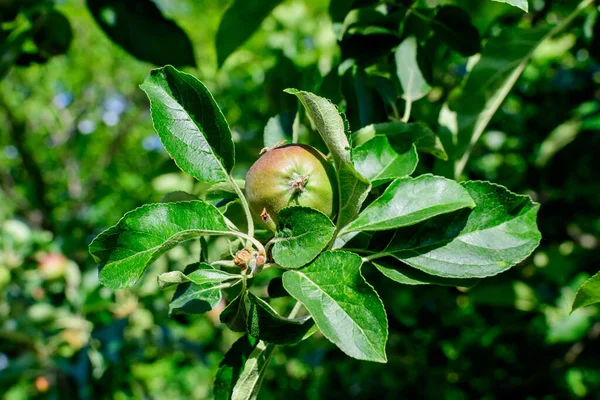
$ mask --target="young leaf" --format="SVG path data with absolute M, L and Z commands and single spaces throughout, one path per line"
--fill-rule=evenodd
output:
M 572 312 L 577 309 L 583 307 L 591 305 L 600 302 L 600 272 L 599 272 L 588 280 L 582 284 L 582 285 L 578 290 L 574 301 L 572 307 Z
M 225 309 L 221 312 L 220 317 L 220 321 L 228 326 L 232 330 L 236 332 L 246 332 L 246 325 L 247 315 L 246 300 L 245 302 L 246 293 L 242 292 L 234 299 L 229 303 Z
M 127 288 L 136 283 L 147 267 L 161 255 L 182 242 L 199 236 L 224 234 L 229 231 L 221 213 L 212 205 L 199 201 L 188 201 L 190 202 L 168 203 L 146 205 L 129 212 L 115 225 L 97 236 L 89 246 L 90 252 L 94 259 L 99 265 L 99 279 L 102 284 L 112 289 Z
M 418 157 L 416 148 L 413 144 L 408 151 L 399 154 L 394 150 L 386 136 L 375 136 L 374 138 L 353 150 L 353 163 L 357 171 L 363 176 L 369 180 L 374 187 L 381 185 L 397 178 L 407 176 L 413 173 L 418 163 Z
M 382 302 L 375 291 L 363 278 L 360 271 L 362 260 L 358 255 L 349 252 L 329 251 L 323 253 L 311 264 L 299 270 L 288 271 L 283 274 L 283 282 L 285 289 L 308 309 L 320 331 L 343 351 L 350 356 L 359 359 L 378 362 L 386 362 L 385 346 L 387 339 L 387 321 Z
M 402 153 L 408 150 L 411 144 L 415 144 L 418 151 L 428 153 L 443 160 L 447 160 L 448 156 L 445 151 L 439 138 L 428 126 L 423 123 L 406 123 L 398 121 L 382 123 L 367 126 L 357 131 L 352 134 L 353 142 L 355 146 L 359 146 L 370 140 L 377 135 L 386 135 L 392 146 L 397 152 Z
M 467 191 L 456 182 L 448 179 L 427 174 L 414 178 L 400 178 L 391 183 L 382 195 L 362 211 L 356 219 L 344 228 L 344 233 L 355 231 L 371 231 L 388 230 L 415 224 L 441 214 L 449 213 L 466 207 L 473 208 L 475 204 Z
M 464 56 L 470 56 L 479 52 L 481 48 L 479 31 L 472 25 L 469 14 L 463 8 L 455 6 L 445 6 L 440 8 L 435 17 L 433 22 L 432 27 L 437 36 L 443 41 L 452 49 Z
M 452 278 L 481 278 L 498 274 L 523 261 L 538 246 L 541 236 L 536 224 L 536 216 L 540 204 L 533 203 L 529 197 L 512 193 L 502 186 L 480 181 L 461 182 L 477 206 L 472 210 L 464 209 L 454 213 L 437 217 L 422 224 L 405 229 L 399 229 L 383 253 L 388 254 L 411 266 L 431 275 Z
M 335 226 L 326 215 L 314 209 L 307 207 L 294 206 L 283 208 L 279 213 L 275 238 L 271 241 L 274 243 L 272 251 L 273 258 L 276 263 L 286 268 L 298 268 L 311 262 L 327 245 L 332 238 L 335 230 Z
M 284 92 L 297 96 L 305 108 L 310 119 L 317 129 L 332 155 L 338 166 L 341 163 L 350 163 L 351 159 L 351 155 L 350 151 L 351 147 L 347 137 L 346 126 L 342 117 L 339 113 L 337 107 L 328 100 L 312 93 L 291 88 Z
M 400 81 L 403 91 L 402 97 L 409 103 L 415 102 L 429 93 L 431 89 L 420 70 L 417 60 L 418 43 L 415 37 L 411 36 L 403 41 L 398 47 L 395 53 L 395 58 L 397 70 L 397 75 Z
M 175 311 L 196 314 L 201 314 L 211 310 L 218 305 L 222 297 L 222 289 L 233 286 L 241 281 L 242 277 L 218 270 L 206 263 L 199 263 L 186 267 L 186 273 L 191 267 L 196 269 L 186 275 L 188 281 L 178 285 L 170 305 L 170 313 Z
M 472 279 L 446 278 L 433 275 L 427 274 L 419 270 L 406 265 L 397 261 L 394 263 L 381 260 L 376 260 L 371 263 L 384 275 L 391 280 L 399 283 L 409 285 L 426 285 L 431 284 L 443 286 L 462 287 L 472 287 L 479 283 L 480 279 Z
M 214 395 L 217 400 L 230 400 L 235 385 L 238 380 L 246 362 L 256 347 L 259 341 L 252 337 L 245 335 L 236 341 L 226 354 L 219 367 L 214 384 Z
M 308 316 L 299 318 L 289 319 L 281 316 L 266 302 L 253 294 L 249 293 L 250 306 L 247 324 L 249 334 L 257 338 L 273 344 L 295 344 L 307 338 L 317 330 L 313 320 Z
M 231 400 L 256 400 L 266 371 L 276 345 L 268 343 L 261 340 L 257 342 L 256 346 L 246 361 L 233 388 L 231 395 Z
M 329 101 L 312 93 L 293 89 L 286 89 L 286 92 L 297 96 L 306 109 L 311 120 L 316 127 L 333 156 L 337 170 L 340 198 L 340 203 L 337 220 L 337 226 L 342 227 L 355 218 L 371 187 L 370 182 L 357 172 L 351 162 L 351 147 L 346 132 L 346 125 L 336 106 Z
M 87 0 L 87 6 L 96 21 L 105 33 L 117 44 L 136 58 L 158 65 L 172 64 L 179 67 L 188 66 L 196 66 L 193 47 L 186 33 L 174 22 L 165 18 L 154 2 L 150 0 L 123 1 L 119 0 Z
M 262 22 L 282 0 L 265 0 L 257 1 L 235 0 L 225 12 L 220 22 L 216 37 L 217 59 L 219 67 L 223 65 L 228 56 L 252 36 L 255 31 L 259 28 Z
M 492 0 L 497 2 L 506 3 L 519 8 L 526 12 L 528 12 L 528 1 L 526 0 Z
M 180 271 L 172 271 L 170 272 L 163 273 L 158 276 L 158 284 L 160 289 L 165 289 L 169 287 L 190 281 L 188 277 L 184 273 Z
M 191 75 L 179 71 L 171 66 L 166 66 L 153 71 L 140 87 L 146 92 L 151 104 L 151 114 L 155 128 L 165 148 L 181 170 L 202 182 L 216 183 L 228 180 L 228 176 L 234 164 L 234 145 L 229 127 L 220 109 L 208 89 L 197 79 Z

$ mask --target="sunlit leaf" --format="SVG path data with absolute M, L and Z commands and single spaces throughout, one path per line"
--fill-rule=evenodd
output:
M 473 208 L 475 205 L 467 190 L 454 181 L 448 179 L 427 174 L 414 178 L 407 177 L 397 179 L 389 185 L 382 195 L 362 211 L 356 219 L 344 228 L 345 233 L 355 231 L 373 231 L 394 229 L 400 227 L 413 225 L 438 215 L 452 212 L 464 208 Z
M 166 150 L 182 170 L 202 182 L 215 183 L 226 181 L 234 163 L 234 147 L 229 127 L 219 107 L 209 91 L 200 81 L 191 75 L 181 72 L 170 66 L 167 66 L 153 71 L 140 87 L 146 92 L 151 104 L 151 114 L 155 128 Z
M 183 241 L 206 235 L 217 235 L 226 233 L 228 229 L 221 213 L 212 205 L 199 201 L 189 201 L 191 202 L 165 203 L 146 205 L 129 212 L 115 225 L 97 236 L 90 245 L 90 252 L 100 268 L 99 275 L 100 282 L 109 288 L 116 289 L 129 287 L 136 283 L 147 267 L 161 255 Z
M 298 268 L 312 261 L 327 245 L 332 238 L 335 230 L 335 226 L 326 215 L 319 211 L 308 207 L 293 206 L 284 208 L 279 212 L 277 223 L 277 228 L 274 239 L 272 239 L 273 246 L 272 253 L 274 261 L 281 266 L 288 268 Z
M 529 197 L 512 193 L 503 187 L 486 182 L 471 181 L 461 183 L 477 206 L 471 210 L 467 208 L 431 219 L 421 224 L 397 230 L 383 253 L 390 255 L 407 264 L 428 274 L 451 278 L 481 278 L 498 274 L 526 259 L 539 244 L 541 237 L 536 221 L 539 204 L 533 203 Z
M 378 362 L 386 362 L 385 346 L 387 339 L 387 320 L 383 305 L 376 292 L 363 278 L 360 271 L 362 261 L 360 257 L 352 253 L 337 251 L 322 253 L 313 263 L 299 270 L 286 271 L 283 275 L 283 282 L 285 289 L 308 309 L 320 331 L 343 351 L 352 357 L 359 359 Z

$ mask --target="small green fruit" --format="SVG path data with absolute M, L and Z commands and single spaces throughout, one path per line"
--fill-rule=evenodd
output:
M 334 169 L 323 154 L 313 147 L 299 144 L 293 144 L 274 148 L 267 151 L 250 169 L 246 177 L 245 188 L 246 196 L 252 213 L 257 222 L 268 229 L 274 232 L 279 211 L 283 208 L 295 205 L 305 206 L 314 208 L 333 218 L 337 212 L 338 198 L 338 188 Z

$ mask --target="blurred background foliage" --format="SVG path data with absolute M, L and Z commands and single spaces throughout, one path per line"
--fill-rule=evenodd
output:
M 483 0 L 325 1 L 312 0 L 248 1 L 243 27 L 227 2 L 204 0 L 111 1 L 57 0 L 0 0 L 0 167 L 0 393 L 5 399 L 116 398 L 210 398 L 216 367 L 237 336 L 219 325 L 215 312 L 204 316 L 168 315 L 169 292 L 158 291 L 156 273 L 180 268 L 198 257 L 198 243 L 175 249 L 158 261 L 135 290 L 113 292 L 98 285 L 96 268 L 86 249 L 91 239 L 129 210 L 178 190 L 205 197 L 207 188 L 182 174 L 168 157 L 152 127 L 147 100 L 138 87 L 155 64 L 174 63 L 200 78 L 214 94 L 231 126 L 236 144 L 236 176 L 242 179 L 263 146 L 263 130 L 270 117 L 278 115 L 282 126 L 290 126 L 298 107 L 295 98 L 281 91 L 289 86 L 309 90 L 334 100 L 347 114 L 353 132 L 371 123 L 398 120 L 406 108 L 394 65 L 394 50 L 407 36 L 417 38 L 419 67 L 432 90 L 412 105 L 411 122 L 424 122 L 439 132 L 438 117 L 443 104 L 457 94 L 474 61 L 472 57 L 503 32 L 514 28 L 534 29 L 559 24 L 577 7 L 574 1 L 530 0 L 528 13 L 504 3 Z M 563 31 L 541 44 L 478 142 L 461 177 L 494 181 L 517 193 L 526 193 L 542 204 L 538 221 L 544 238 L 538 250 L 520 266 L 469 289 L 399 285 L 367 269 L 364 274 L 382 295 L 390 323 L 388 365 L 354 361 L 318 335 L 297 346 L 277 349 L 260 398 L 398 398 L 501 399 L 509 397 L 538 399 L 597 398 L 600 387 L 600 315 L 596 306 L 569 313 L 577 287 L 598 269 L 600 224 L 600 160 L 594 153 L 600 146 L 600 27 L 597 6 L 589 6 Z M 302 140 L 322 147 L 304 119 Z M 435 159 L 423 157 L 417 172 L 433 171 Z M 227 243 L 217 243 L 216 248 L 226 252 Z M 120 13 L 130 13 L 124 25 Z

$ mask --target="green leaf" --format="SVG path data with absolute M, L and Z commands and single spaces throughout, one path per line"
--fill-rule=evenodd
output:
M 440 114 L 439 121 L 443 129 L 440 133 L 444 147 L 449 152 L 451 160 L 454 160 L 453 172 L 445 175 L 458 177 L 462 173 L 470 154 L 471 149 L 478 140 L 492 118 L 520 76 L 535 49 L 546 38 L 549 31 L 547 28 L 512 28 L 503 30 L 499 36 L 490 38 L 482 52 L 479 60 L 470 72 L 462 89 L 451 97 L 451 102 L 443 108 Z
M 337 228 L 343 227 L 355 219 L 359 212 L 363 203 L 368 195 L 371 188 L 370 182 L 356 171 L 353 165 L 344 163 L 338 171 L 338 177 L 340 201 L 340 206 L 337 218 Z
M 219 107 L 209 91 L 201 82 L 191 75 L 179 71 L 170 65 L 153 71 L 140 87 L 146 92 L 151 104 L 151 113 L 154 125 L 164 147 L 177 164 L 181 170 L 202 182 L 216 183 L 228 180 L 228 176 L 234 164 L 234 145 L 229 127 Z
M 491 0 L 502 3 L 506 3 L 519 8 L 526 12 L 528 12 L 528 1 L 526 0 Z
M 236 341 L 226 354 L 224 358 L 219 365 L 214 385 L 214 395 L 217 400 L 230 400 L 235 385 L 238 380 L 246 362 L 256 347 L 259 341 L 252 337 L 245 335 Z
M 370 182 L 357 172 L 351 162 L 351 147 L 346 133 L 347 125 L 335 106 L 328 100 L 312 93 L 293 89 L 285 89 L 286 92 L 297 96 L 305 108 L 313 124 L 317 129 L 333 156 L 338 174 L 338 179 L 340 199 L 340 203 L 337 220 L 337 226 L 341 227 L 353 220 L 358 213 L 371 187 Z
M 299 270 L 288 271 L 283 274 L 283 283 L 286 290 L 307 308 L 320 331 L 343 351 L 350 356 L 359 359 L 378 362 L 386 362 L 385 346 L 387 339 L 387 321 L 382 302 L 375 291 L 363 278 L 360 271 L 362 260 L 356 254 L 338 251 L 323 253 L 311 264 Z
M 222 66 L 226 59 L 231 54 L 240 46 L 249 39 L 260 26 L 262 22 L 282 0 L 265 0 L 257 1 L 235 0 L 225 12 L 221 20 L 216 37 L 216 43 L 218 66 Z
M 253 294 L 249 293 L 250 307 L 247 324 L 249 334 L 257 338 L 273 344 L 295 344 L 307 338 L 316 331 L 316 327 L 312 318 L 308 316 L 290 319 L 281 316 L 266 302 Z
M 129 53 L 140 60 L 149 62 L 158 65 L 172 64 L 179 67 L 188 66 L 196 66 L 195 58 L 192 44 L 184 31 L 174 22 L 165 18 L 154 2 L 150 0 L 86 0 L 87 6 L 95 20 L 104 32 L 117 44 Z
M 573 303 L 571 312 L 579 308 L 591 305 L 600 302 L 600 272 L 599 272 L 584 283 L 577 291 L 575 299 Z
M 220 321 L 228 326 L 232 330 L 236 332 L 246 332 L 247 309 L 246 304 L 246 294 L 243 290 L 235 299 L 230 302 L 220 315 Z
M 186 272 L 193 268 L 198 268 L 187 274 L 187 281 L 178 285 L 170 305 L 170 313 L 175 312 L 182 312 L 194 314 L 201 314 L 211 310 L 218 305 L 222 297 L 222 290 L 235 285 L 241 281 L 242 277 L 218 270 L 206 263 L 198 263 L 186 267 Z M 169 275 L 170 279 L 175 275 Z
M 469 14 L 463 8 L 455 6 L 445 6 L 440 8 L 435 17 L 433 22 L 432 27 L 438 38 L 444 42 L 452 49 L 464 56 L 470 56 L 480 52 L 481 46 L 481 40 L 479 32 L 476 27 L 472 25 Z
M 381 260 L 377 260 L 372 262 L 372 263 L 383 275 L 392 280 L 399 283 L 409 285 L 426 285 L 431 284 L 443 286 L 462 287 L 472 287 L 479 283 L 481 279 L 470 279 L 448 278 L 427 274 L 419 270 L 406 265 L 397 261 L 393 263 Z
M 347 134 L 347 128 L 345 123 L 336 106 L 328 100 L 312 93 L 290 88 L 284 92 L 297 96 L 305 108 L 310 119 L 320 134 L 332 155 L 337 165 L 341 163 L 350 163 L 351 159 L 350 145 Z
M 418 157 L 416 148 L 413 144 L 406 152 L 400 154 L 394 150 L 386 136 L 379 135 L 353 150 L 353 162 L 356 169 L 360 174 L 369 180 L 374 187 L 381 185 L 397 178 L 407 176 L 413 173 L 418 163 Z
M 382 195 L 362 211 L 357 219 L 344 228 L 344 233 L 355 231 L 371 231 L 388 230 L 415 224 L 441 214 L 449 213 L 466 207 L 473 208 L 475 204 L 467 191 L 454 181 L 444 178 L 428 174 L 413 178 L 400 178 L 391 183 Z
M 293 132 L 293 127 L 295 114 L 291 113 L 282 113 L 270 118 L 265 127 L 263 137 L 265 148 L 271 148 L 284 140 L 290 143 L 292 142 Z
M 414 102 L 424 97 L 430 92 L 431 88 L 425 79 L 419 68 L 417 60 L 418 45 L 415 37 L 411 36 L 403 41 L 398 47 L 394 54 L 395 58 L 397 75 L 400 81 L 403 91 L 402 97 L 409 103 Z
M 100 269 L 99 274 L 100 283 L 112 289 L 117 289 L 129 287 L 136 283 L 143 273 L 148 265 L 155 261 L 162 254 L 184 241 L 200 236 L 226 234 L 228 230 L 222 214 L 212 205 L 199 201 L 168 203 L 146 205 L 129 212 L 115 225 L 97 236 L 90 245 L 90 252 Z
M 170 272 L 163 273 L 158 276 L 158 284 L 161 289 L 165 289 L 169 287 L 190 281 L 188 277 L 184 273 L 180 271 L 172 271 Z
M 278 264 L 286 268 L 299 268 L 315 259 L 320 252 L 324 249 L 332 238 L 335 230 L 335 226 L 327 216 L 321 212 L 308 207 L 294 206 L 283 208 L 278 215 L 277 228 L 274 239 L 272 240 L 273 246 L 272 253 L 274 261 Z
M 247 359 L 232 390 L 231 396 L 231 400 L 256 400 L 266 371 L 276 345 L 267 343 L 261 340 L 257 342 L 254 349 Z
M 357 131 L 352 134 L 353 142 L 355 146 L 362 145 L 377 135 L 386 135 L 392 146 L 397 152 L 402 153 L 406 151 L 410 148 L 411 144 L 415 144 L 419 151 L 431 154 L 443 160 L 447 160 L 448 156 L 445 151 L 439 138 L 425 123 L 406 123 L 398 121 L 375 124 L 367 126 Z
M 453 278 L 482 278 L 498 274 L 525 260 L 538 245 L 541 237 L 536 224 L 536 216 L 540 204 L 533 203 L 529 197 L 512 193 L 502 186 L 480 181 L 470 181 L 461 183 L 477 205 L 473 210 L 465 209 L 449 214 L 437 217 L 422 224 L 405 229 L 398 229 L 383 253 L 388 254 L 411 266 L 431 275 Z

